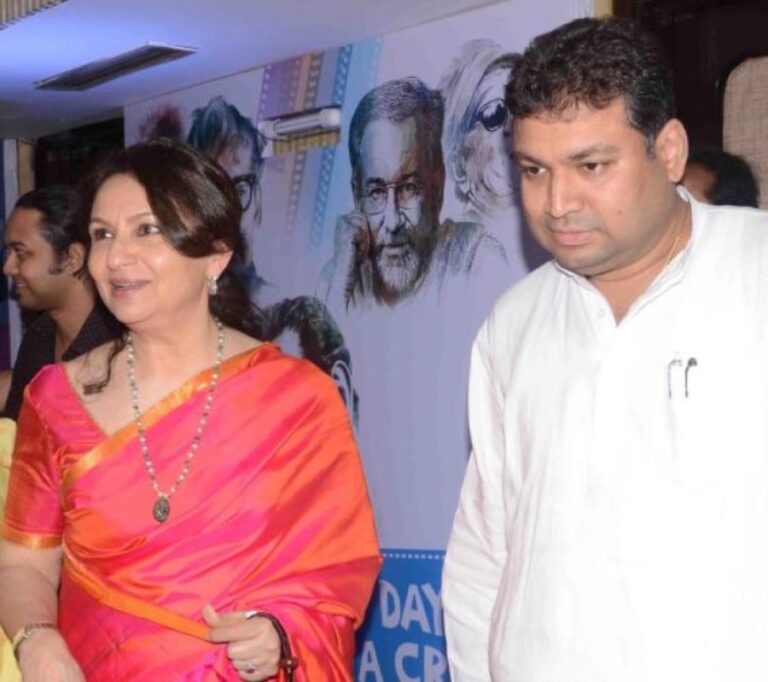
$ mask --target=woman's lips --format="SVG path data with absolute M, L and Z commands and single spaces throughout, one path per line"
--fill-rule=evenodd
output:
M 113 295 L 118 296 L 128 296 L 136 292 L 148 283 L 143 280 L 109 280 L 110 288 Z

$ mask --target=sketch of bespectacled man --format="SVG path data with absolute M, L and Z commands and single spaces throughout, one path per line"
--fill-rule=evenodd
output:
M 336 227 L 334 255 L 323 270 L 321 288 L 327 298 L 340 291 L 348 308 L 369 300 L 393 306 L 416 292 L 431 279 L 440 283 L 448 275 L 470 272 L 479 253 L 487 249 L 503 257 L 503 247 L 477 224 L 440 221 L 445 174 L 441 144 L 443 117 L 443 101 L 439 92 L 431 90 L 418 78 L 410 77 L 387 82 L 371 90 L 362 98 L 353 115 L 349 133 L 349 149 L 355 210 L 340 217 Z
M 255 241 L 253 232 L 261 221 L 261 202 L 260 181 L 263 164 L 262 153 L 266 142 L 248 117 L 244 116 L 234 105 L 230 104 L 221 96 L 215 96 L 206 105 L 194 109 L 191 116 L 191 126 L 187 135 L 187 143 L 204 152 L 223 167 L 235 184 L 243 213 L 241 225 L 249 245 Z M 266 282 L 258 273 L 253 259 L 249 254 L 247 260 L 242 264 L 244 276 L 251 292 L 255 297 Z
M 256 229 L 261 219 L 261 200 L 260 183 L 265 141 L 252 122 L 220 95 L 192 112 L 192 123 L 186 139 L 189 144 L 203 151 L 221 165 L 234 182 L 243 212 L 241 227 L 247 234 L 250 227 Z M 282 300 L 262 309 L 264 324 L 263 335 L 266 340 L 275 340 L 286 345 L 286 350 L 311 361 L 334 380 L 349 412 L 351 421 L 357 426 L 359 397 L 352 384 L 352 361 L 341 331 L 324 304 L 311 296 L 300 296 Z M 242 266 L 252 294 L 259 304 L 259 290 L 267 283 L 258 273 L 252 257 Z M 291 349 L 292 334 L 298 338 Z
M 262 153 L 265 145 L 265 140 L 248 117 L 241 114 L 237 107 L 228 103 L 221 95 L 213 98 L 204 106 L 193 109 L 191 126 L 187 136 L 187 143 L 206 153 L 221 165 L 229 174 L 236 186 L 244 214 L 255 222 L 261 222 L 261 198 L 259 184 L 263 163 Z
M 203 106 L 195 108 L 191 115 L 191 125 L 186 137 L 186 143 L 201 150 L 223 167 L 235 184 L 242 210 L 241 228 L 247 236 L 260 225 L 262 209 L 260 187 L 265 141 L 252 122 L 222 96 L 215 96 Z M 346 406 L 353 424 L 358 426 L 359 397 L 353 383 L 352 360 L 341 330 L 322 301 L 310 296 L 298 296 L 279 300 L 270 306 L 260 306 L 263 339 L 278 342 L 287 353 L 308 359 L 333 379 Z M 153 110 L 140 124 L 140 135 L 143 140 L 164 136 L 182 140 L 182 119 L 178 105 L 166 104 Z M 239 266 L 256 303 L 261 304 L 259 290 L 267 283 L 258 273 L 251 255 Z

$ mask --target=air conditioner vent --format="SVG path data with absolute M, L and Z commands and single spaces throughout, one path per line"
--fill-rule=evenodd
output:
M 109 81 L 143 69 L 191 55 L 196 52 L 196 48 L 182 47 L 150 43 L 146 45 L 110 58 L 98 60 L 39 81 L 35 83 L 35 88 L 40 89 L 69 91 L 85 90 Z

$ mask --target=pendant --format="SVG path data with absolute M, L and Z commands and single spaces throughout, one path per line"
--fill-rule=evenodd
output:
M 158 523 L 164 523 L 169 518 L 170 512 L 170 505 L 168 497 L 164 495 L 160 495 L 157 499 L 153 506 L 153 516 Z

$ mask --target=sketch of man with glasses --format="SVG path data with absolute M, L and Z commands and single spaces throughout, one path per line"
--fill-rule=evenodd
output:
M 250 246 L 254 240 L 254 232 L 261 220 L 261 195 L 259 182 L 263 163 L 262 151 L 266 142 L 248 117 L 242 115 L 236 106 L 229 104 L 221 95 L 213 98 L 204 106 L 194 109 L 191 116 L 191 126 L 187 135 L 187 143 L 204 152 L 223 167 L 234 182 L 243 212 L 241 227 Z M 247 260 L 242 266 L 252 294 L 257 294 L 259 289 L 265 282 L 258 274 L 250 252 Z
M 339 219 L 336 230 L 334 256 L 324 269 L 322 277 L 326 298 L 341 287 L 346 307 L 355 306 L 369 299 L 392 306 L 418 291 L 425 282 L 433 278 L 440 282 L 446 275 L 470 272 L 479 249 L 488 249 L 503 254 L 500 244 L 483 232 L 481 225 L 440 221 L 445 175 L 441 145 L 443 118 L 443 101 L 439 92 L 431 90 L 418 78 L 410 77 L 385 83 L 368 92 L 357 106 L 350 125 L 349 148 L 355 209 Z

